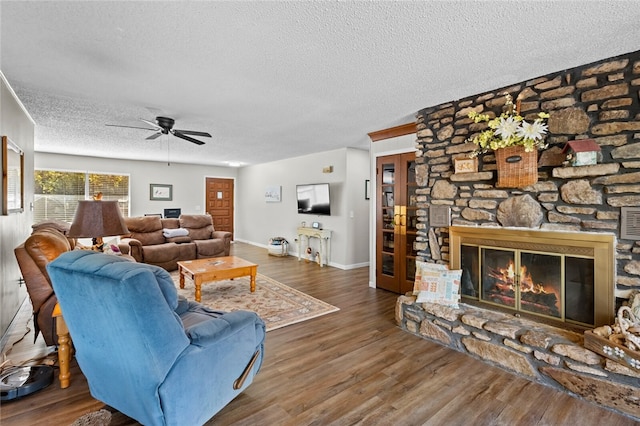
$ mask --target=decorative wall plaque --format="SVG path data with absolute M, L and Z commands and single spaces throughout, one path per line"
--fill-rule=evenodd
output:
M 478 171 L 478 165 L 477 158 L 455 158 L 454 161 L 454 170 L 456 174 L 463 173 L 474 173 Z

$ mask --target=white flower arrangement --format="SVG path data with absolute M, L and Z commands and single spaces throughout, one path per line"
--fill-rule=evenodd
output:
M 472 110 L 468 115 L 475 123 L 484 122 L 488 122 L 488 129 L 475 136 L 471 141 L 478 146 L 470 155 L 472 158 L 486 152 L 513 146 L 524 146 L 526 152 L 530 152 L 538 149 L 543 149 L 548 146 L 544 141 L 548 128 L 545 120 L 549 118 L 549 114 L 541 111 L 533 122 L 527 122 L 519 113 L 519 111 L 514 111 L 512 99 L 510 95 L 506 95 L 507 100 L 506 104 L 507 110 L 499 116 L 492 119 L 488 114 L 480 114 Z

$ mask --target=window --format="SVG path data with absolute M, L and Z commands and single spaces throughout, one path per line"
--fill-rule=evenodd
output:
M 72 223 L 79 200 L 91 199 L 97 192 L 102 192 L 104 200 L 117 200 L 124 217 L 129 216 L 129 176 L 125 175 L 61 171 L 49 170 L 35 170 L 34 210 L 34 222 L 50 219 L 58 219 Z

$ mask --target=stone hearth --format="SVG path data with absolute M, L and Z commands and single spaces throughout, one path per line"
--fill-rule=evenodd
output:
M 584 334 L 557 328 L 511 315 L 462 304 L 457 308 L 434 304 L 416 303 L 414 296 L 405 295 L 398 297 L 396 307 L 396 321 L 401 328 L 411 333 L 438 343 L 504 369 L 527 379 L 577 396 L 583 399 L 631 417 L 640 421 L 640 371 L 635 371 L 584 348 Z

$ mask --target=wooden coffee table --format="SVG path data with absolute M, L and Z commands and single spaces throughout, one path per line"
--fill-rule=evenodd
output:
M 219 257 L 177 262 L 180 276 L 180 288 L 184 290 L 184 280 L 186 276 L 194 282 L 195 290 L 195 301 L 201 302 L 201 287 L 203 282 L 217 281 L 236 278 L 244 276 L 250 276 L 250 291 L 255 293 L 255 286 L 257 270 L 258 265 L 234 256 L 228 256 L 224 257 Z

